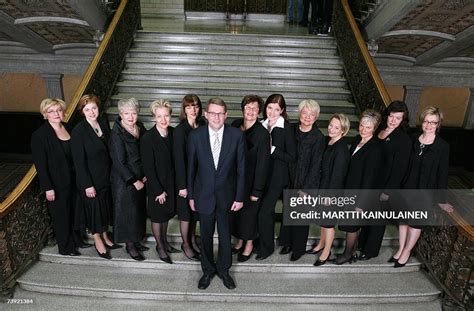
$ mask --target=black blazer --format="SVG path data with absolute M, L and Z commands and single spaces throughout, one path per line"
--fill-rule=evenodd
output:
M 245 189 L 246 199 L 249 199 L 250 196 L 254 196 L 260 198 L 262 197 L 267 179 L 270 154 L 270 136 L 267 130 L 257 121 L 253 126 L 245 131 L 246 145 Z M 232 126 L 238 128 L 243 124 L 243 119 L 239 119 L 232 122 Z
M 346 138 L 342 138 L 332 145 L 327 145 L 326 149 L 323 155 L 322 162 L 322 167 L 320 189 L 343 189 L 345 181 L 347 170 L 351 157 L 347 143 Z
M 71 167 L 62 146 L 51 125 L 47 121 L 31 135 L 31 147 L 33 160 L 38 174 L 40 185 L 40 189 L 43 191 L 53 190 L 63 188 L 70 188 L 73 184 L 73 175 L 71 172 Z M 66 124 L 63 125 L 67 128 Z
M 170 206 L 174 206 L 175 192 L 174 170 L 172 149 L 173 135 L 173 128 L 168 126 L 168 134 L 169 144 L 166 143 L 164 138 L 160 134 L 155 126 L 143 135 L 140 143 L 142 160 L 144 171 L 147 178 L 147 195 L 153 200 L 164 192 L 168 194 L 166 201 Z
M 321 169 L 321 163 L 325 145 L 325 138 L 315 123 L 309 132 L 304 133 L 299 130 L 299 124 L 293 125 L 294 131 L 294 136 L 296 140 L 297 151 L 296 156 L 296 161 L 290 164 L 290 166 L 293 172 L 294 180 L 293 187 L 296 189 L 317 189 L 320 187 Z
M 207 214 L 211 214 L 215 209 L 217 205 L 224 206 L 229 209 L 234 201 L 239 202 L 244 202 L 245 194 L 245 139 L 243 133 L 239 130 L 224 124 L 224 130 L 218 166 L 216 170 L 214 165 L 209 136 L 208 126 L 203 126 L 193 131 L 189 134 L 188 147 L 188 197 L 195 201 L 196 210 L 200 213 Z
M 379 181 L 381 189 L 400 189 L 404 178 L 406 174 L 410 157 L 411 149 L 411 139 L 405 131 L 398 127 L 389 135 L 384 140 L 380 140 L 381 152 L 382 152 L 381 157 L 383 163 L 380 168 L 380 177 Z
M 296 162 L 296 144 L 293 127 L 289 122 L 285 121 L 284 124 L 284 128 L 274 127 L 271 133 L 271 144 L 276 147 L 270 157 L 269 176 L 267 187 L 270 191 L 274 187 L 279 188 L 287 186 L 293 182 L 289 177 L 293 175 L 290 171 L 290 163 Z
M 74 163 L 76 170 L 76 179 L 78 189 L 83 193 L 85 189 L 93 186 L 97 191 L 110 187 L 110 160 L 107 143 L 110 135 L 110 131 L 108 123 L 104 118 L 98 118 L 98 123 L 103 133 L 103 137 L 99 138 L 90 124 L 84 119 L 76 126 L 72 132 L 72 147 Z

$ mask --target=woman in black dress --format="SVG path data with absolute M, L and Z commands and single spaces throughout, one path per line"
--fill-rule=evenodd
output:
M 294 178 L 293 187 L 301 197 L 307 195 L 304 191 L 318 189 L 320 185 L 321 171 L 321 162 L 325 145 L 325 140 L 323 135 L 315 123 L 319 117 L 320 107 L 316 101 L 312 100 L 303 100 L 299 105 L 299 123 L 294 126 L 294 133 L 297 148 L 296 161 L 290 165 Z M 292 261 L 298 260 L 305 252 L 309 230 L 309 225 L 286 225 L 282 224 L 280 232 L 280 243 L 283 247 L 279 254 L 286 254 L 292 252 L 290 259 Z
M 64 118 L 64 112 L 66 108 L 65 102 L 60 99 L 51 99 L 47 98 L 42 101 L 40 107 L 40 111 L 46 121 L 43 125 L 32 134 L 31 142 L 32 156 L 38 174 L 40 185 L 40 189 L 45 192 L 47 203 L 52 220 L 59 254 L 64 255 L 75 256 L 82 255 L 76 250 L 80 243 L 78 234 L 74 232 L 74 224 L 78 222 L 74 218 L 74 206 L 75 178 L 70 141 L 71 137 L 65 126 L 62 122 Z
M 381 161 L 380 156 L 381 152 L 380 147 L 380 142 L 374 134 L 381 120 L 381 116 L 378 112 L 369 109 L 362 112 L 359 127 L 359 135 L 356 139 L 350 150 L 351 158 L 346 176 L 345 189 L 365 189 L 370 190 L 377 189 L 378 185 L 378 179 Z M 356 259 L 355 254 L 358 238 L 358 233 L 361 226 L 356 223 L 352 223 L 348 224 L 340 223 L 339 229 L 346 232 L 346 243 L 344 253 L 336 258 L 336 264 L 343 264 L 347 262 L 351 262 Z M 358 195 L 356 211 L 369 210 L 378 204 L 378 197 L 363 192 Z
M 173 264 L 167 252 L 173 249 L 167 241 L 167 235 L 168 221 L 175 216 L 175 190 L 173 156 L 172 151 L 173 133 L 173 129 L 170 125 L 171 115 L 171 106 L 169 102 L 162 100 L 157 100 L 151 103 L 150 110 L 156 122 L 155 126 L 146 133 L 141 140 L 141 151 L 142 159 L 145 175 L 147 179 L 147 194 L 148 200 L 147 209 L 147 213 L 151 221 L 151 228 L 157 244 L 156 249 L 160 259 L 166 263 Z
M 247 95 L 242 99 L 241 107 L 243 115 L 243 119 L 237 119 L 231 125 L 238 128 L 246 135 L 246 145 L 245 188 L 246 194 L 243 208 L 237 212 L 232 214 L 232 233 L 237 239 L 233 249 L 233 254 L 238 253 L 238 262 L 245 262 L 250 258 L 253 251 L 253 241 L 257 236 L 257 217 L 267 177 L 270 154 L 270 136 L 268 132 L 258 120 L 258 116 L 263 107 L 263 101 L 261 97 L 256 95 Z
M 413 136 L 411 144 L 411 153 L 406 177 L 403 184 L 403 189 L 447 189 L 448 181 L 449 157 L 449 144 L 438 135 L 443 118 L 443 114 L 439 108 L 430 106 L 424 109 L 421 113 L 419 119 L 423 133 Z M 405 266 L 410 257 L 412 249 L 416 244 L 421 234 L 421 227 L 414 223 L 407 222 L 399 225 L 399 250 L 390 258 L 389 262 L 395 262 L 396 268 Z M 453 211 L 452 206 L 444 200 L 444 196 L 440 195 L 432 203 L 448 213 Z M 407 206 L 411 206 L 411 196 L 405 198 Z
M 106 259 L 111 259 L 110 253 L 106 249 L 113 249 L 122 247 L 111 242 L 106 232 L 112 220 L 112 204 L 110 188 L 110 161 L 107 144 L 110 134 L 109 127 L 107 121 L 99 116 L 99 111 L 100 99 L 95 95 L 85 95 L 79 100 L 78 110 L 85 118 L 73 129 L 71 139 L 74 163 L 76 170 L 76 174 L 77 186 L 79 191 L 78 202 L 79 207 L 85 217 L 85 225 L 88 230 L 93 236 L 95 248 L 99 256 Z
M 274 236 L 275 206 L 284 189 L 290 185 L 290 176 L 289 165 L 296 160 L 296 144 L 293 130 L 291 125 L 288 121 L 288 117 L 286 111 L 286 103 L 284 97 L 280 94 L 272 94 L 267 99 L 263 111 L 263 118 L 262 124 L 270 133 L 270 142 L 271 146 L 270 153 L 270 157 L 266 187 L 263 197 L 258 215 L 258 254 L 255 260 L 263 260 L 270 256 L 274 251 Z
M 180 116 L 180 124 L 174 129 L 173 136 L 173 150 L 175 171 L 176 197 L 176 210 L 180 223 L 180 230 L 183 243 L 182 242 L 181 248 L 187 258 L 196 261 L 200 260 L 198 249 L 195 236 L 196 224 L 198 215 L 190 209 L 187 197 L 187 139 L 190 132 L 205 123 L 202 118 L 202 105 L 198 96 L 194 94 L 187 94 L 182 100 Z
M 113 207 L 114 241 L 118 243 L 126 242 L 126 250 L 133 260 L 141 261 L 146 259 L 140 252 L 149 249 L 139 242 L 144 238 L 146 229 L 145 188 L 144 190 L 146 179 L 143 170 L 140 152 L 140 141 L 146 130 L 141 122 L 137 122 L 138 120 L 139 104 L 135 98 L 119 100 L 118 104 L 119 116 L 115 122 L 111 131 L 109 142 L 109 150 L 112 161 L 111 176 L 111 184 L 113 203 Z
M 343 191 L 347 170 L 350 160 L 350 155 L 348 146 L 344 136 L 346 136 L 350 128 L 350 120 L 343 114 L 335 114 L 330 119 L 328 127 L 328 132 L 329 140 L 323 155 L 321 167 L 321 176 L 320 189 L 324 189 L 329 190 L 329 193 L 336 195 L 341 195 Z M 313 254 L 317 254 L 321 251 L 321 254 L 314 264 L 314 266 L 324 265 L 331 255 L 332 244 L 335 236 L 335 221 L 328 220 L 321 224 L 321 236 L 318 244 L 306 253 Z
M 408 109 L 405 103 L 401 101 L 393 101 L 385 110 L 383 116 L 382 128 L 376 137 L 380 140 L 382 165 L 380 167 L 379 186 L 382 190 L 380 197 L 380 204 L 382 209 L 387 210 L 390 203 L 390 189 L 400 189 L 408 166 L 411 146 L 409 137 L 406 132 L 408 125 Z M 372 225 L 370 226 L 364 226 L 360 232 L 358 246 L 362 250 L 357 260 L 366 260 L 378 256 L 384 235 L 385 225 Z

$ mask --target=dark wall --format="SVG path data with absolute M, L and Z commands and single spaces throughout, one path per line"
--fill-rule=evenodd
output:
M 0 130 L 2 134 L 2 139 L 0 139 L 0 152 L 9 153 L 19 153 L 26 154 L 31 153 L 30 146 L 31 133 L 38 128 L 44 121 L 42 115 L 38 113 L 18 112 L 0 112 Z

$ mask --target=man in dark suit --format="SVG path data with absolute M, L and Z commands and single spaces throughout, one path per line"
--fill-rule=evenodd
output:
M 245 176 L 245 138 L 241 131 L 224 124 L 227 114 L 227 108 L 225 102 L 219 98 L 214 98 L 209 100 L 205 113 L 209 126 L 202 126 L 190 133 L 188 144 L 188 191 L 190 208 L 199 213 L 201 238 L 202 243 L 201 262 L 203 274 L 198 284 L 198 289 L 206 289 L 216 273 L 222 279 L 225 286 L 230 289 L 235 288 L 235 283 L 229 274 L 229 270 L 232 264 L 231 244 L 229 224 L 229 212 L 239 210 L 243 207 Z M 214 261 L 213 242 L 216 221 L 217 221 L 219 246 L 217 263 Z

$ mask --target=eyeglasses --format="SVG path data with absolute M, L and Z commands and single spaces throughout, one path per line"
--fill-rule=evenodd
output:
M 64 109 L 60 108 L 55 110 L 52 109 L 47 111 L 48 114 L 59 114 L 63 112 L 63 110 Z
M 209 117 L 213 117 L 213 118 L 217 117 L 220 118 L 224 117 L 226 113 L 221 113 L 211 112 L 207 112 L 207 114 Z
M 245 105 L 247 106 L 244 106 L 244 110 L 251 111 L 259 111 L 259 107 L 254 107 L 249 105 Z
M 424 125 L 437 126 L 439 123 L 439 121 L 430 121 L 425 120 L 422 122 Z

